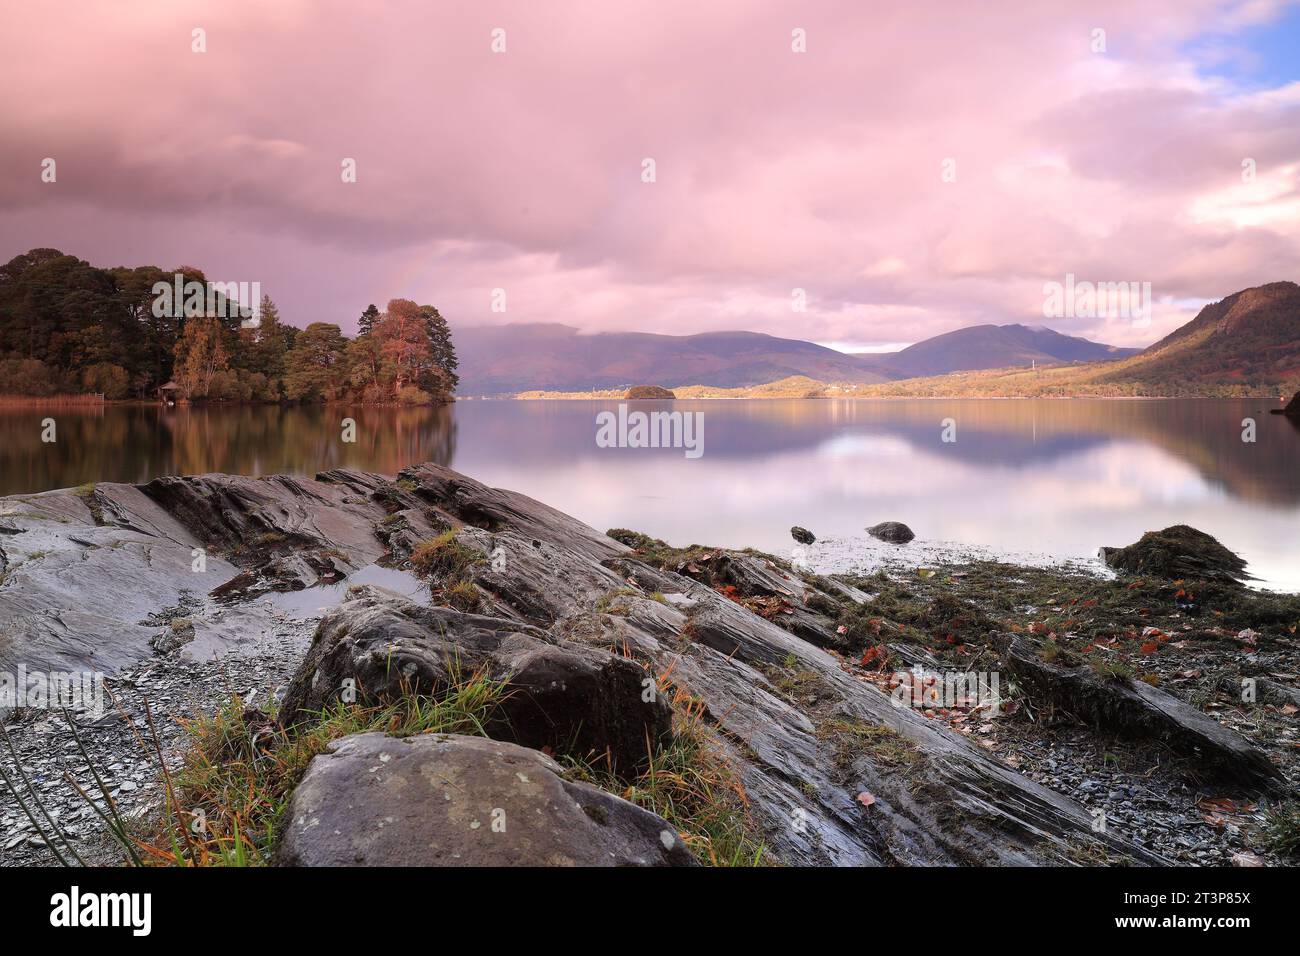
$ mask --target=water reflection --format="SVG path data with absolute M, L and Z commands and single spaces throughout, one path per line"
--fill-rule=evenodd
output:
M 142 482 L 158 475 L 206 472 L 310 474 L 343 465 L 390 474 L 421 460 L 450 464 L 483 481 L 525 492 L 601 528 L 633 526 L 676 543 L 702 542 L 789 551 L 788 527 L 800 523 L 823 538 L 859 535 L 865 525 L 888 519 L 906 521 L 923 538 L 1074 558 L 1092 555 L 1098 546 L 1130 543 L 1144 531 L 1183 521 L 1201 528 L 1243 553 L 1266 584 L 1300 591 L 1300 431 L 1263 402 L 1242 400 L 1112 401 L 1068 400 L 794 401 L 679 402 L 666 407 L 705 413 L 704 457 L 688 461 L 680 449 L 601 449 L 595 445 L 596 413 L 617 403 L 470 401 L 448 408 L 199 408 L 0 409 L 0 493 L 13 494 L 108 480 Z M 56 418 L 58 442 L 42 444 L 40 421 Z M 341 442 L 342 418 L 356 418 L 357 442 Z M 1256 442 L 1242 442 L 1242 419 L 1255 419 Z M 957 441 L 942 442 L 941 421 L 955 420 Z

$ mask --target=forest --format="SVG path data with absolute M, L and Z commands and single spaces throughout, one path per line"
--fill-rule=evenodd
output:
M 285 321 L 270 296 L 262 296 L 251 319 L 241 320 L 237 308 L 221 308 L 197 314 L 157 307 L 159 283 L 170 286 L 178 274 L 187 282 L 208 283 L 203 271 L 186 265 L 170 271 L 154 266 L 100 268 L 54 249 L 34 249 L 0 266 L 0 396 L 46 396 L 96 393 L 108 400 L 170 398 L 193 402 L 349 402 L 415 405 L 449 402 L 457 386 L 457 361 L 449 327 L 436 307 L 393 298 L 382 313 L 373 303 L 359 314 L 357 337 L 346 337 L 338 324 L 314 321 L 302 329 Z

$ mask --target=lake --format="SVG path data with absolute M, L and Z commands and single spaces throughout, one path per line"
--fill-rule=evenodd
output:
M 1100 545 L 1126 546 L 1146 531 L 1182 522 L 1203 529 L 1243 555 L 1263 586 L 1300 592 L 1300 429 L 1258 400 L 779 400 L 636 402 L 630 409 L 702 413 L 700 457 L 689 458 L 682 448 L 599 447 L 597 414 L 617 410 L 618 402 L 471 400 L 439 409 L 120 406 L 0 409 L 0 494 L 26 493 L 101 481 L 144 482 L 158 475 L 206 472 L 311 474 L 344 465 L 391 474 L 406 465 L 431 459 L 488 483 L 522 491 L 602 529 L 627 526 L 678 544 L 746 545 L 790 556 L 790 525 L 803 525 L 821 538 L 806 557 L 816 567 L 837 569 L 890 554 L 919 560 L 930 550 L 976 545 L 996 553 L 1090 560 Z M 902 520 L 914 529 L 919 541 L 901 551 L 865 538 L 863 527 L 884 520 Z M 342 442 L 341 419 L 356 419 L 356 442 Z M 41 442 L 44 418 L 56 420 L 56 442 Z M 1242 441 L 1245 418 L 1255 420 L 1255 442 Z

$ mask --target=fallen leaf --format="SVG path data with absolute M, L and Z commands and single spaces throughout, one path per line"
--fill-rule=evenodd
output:
M 1247 851 L 1240 851 L 1232 854 L 1231 861 L 1233 866 L 1244 867 L 1261 867 L 1265 865 L 1264 860 L 1255 854 Z

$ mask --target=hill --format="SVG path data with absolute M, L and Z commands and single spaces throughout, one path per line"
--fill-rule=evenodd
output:
M 542 390 L 575 391 L 618 389 L 640 382 L 653 382 L 668 388 L 699 384 L 733 388 L 764 384 L 800 374 L 819 380 L 864 383 L 887 381 L 890 376 L 862 365 L 856 358 L 813 343 L 752 332 L 720 332 L 683 336 L 630 332 L 581 333 L 577 328 L 551 323 L 526 323 L 497 326 L 462 327 L 455 330 L 462 393 L 495 394 Z
M 556 323 L 524 323 L 499 326 L 477 326 L 455 329 L 462 393 L 497 394 L 525 391 L 585 392 L 622 389 L 637 382 L 654 382 L 669 388 L 700 386 L 725 389 L 746 388 L 801 376 L 825 382 L 868 384 L 962 370 L 1120 358 L 1132 352 L 1040 328 L 986 325 L 963 329 L 922 341 L 896 353 L 850 355 L 806 341 L 744 331 L 717 332 L 683 336 L 630 332 L 583 333 L 575 328 Z
M 1291 282 L 1276 282 L 1240 291 L 1206 307 L 1190 322 L 1138 354 L 1114 362 L 1032 369 L 1018 368 L 963 372 L 869 386 L 846 384 L 835 394 L 866 396 L 908 395 L 963 396 L 1058 396 L 1081 395 L 1122 396 L 1265 396 L 1290 395 L 1300 387 L 1300 287 Z
M 911 378 L 982 369 L 1114 360 L 1137 353 L 1139 349 L 1118 348 L 1063 334 L 1044 327 L 1032 327 L 1019 324 L 1001 325 L 986 324 L 960 329 L 924 340 L 895 353 L 870 357 L 867 362 L 894 378 Z

